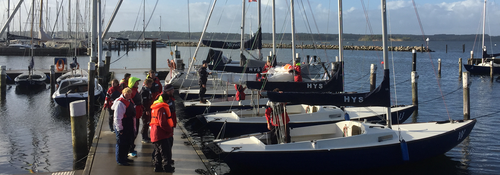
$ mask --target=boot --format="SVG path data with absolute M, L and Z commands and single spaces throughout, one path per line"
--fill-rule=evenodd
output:
M 162 166 L 160 165 L 155 165 L 154 172 L 163 172 L 164 170 Z
M 164 171 L 168 173 L 171 173 L 175 172 L 175 167 L 173 167 L 170 165 L 165 165 L 167 166 L 163 166 Z

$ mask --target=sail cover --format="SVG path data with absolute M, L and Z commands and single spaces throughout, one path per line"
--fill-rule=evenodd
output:
M 230 49 L 240 49 L 241 43 L 242 42 L 232 42 L 218 41 L 206 40 L 202 40 L 202 43 L 207 46 L 215 48 Z M 262 49 L 262 35 L 261 28 L 259 28 L 255 35 L 250 39 L 244 42 L 244 48 L 249 50 Z

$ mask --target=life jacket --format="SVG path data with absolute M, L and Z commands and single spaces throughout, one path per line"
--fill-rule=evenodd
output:
M 121 97 L 117 99 L 122 102 L 126 107 L 126 111 L 122 120 L 122 123 L 124 130 L 132 130 L 133 132 L 134 126 L 134 122 L 133 120 L 136 114 L 136 111 L 133 102 L 125 99 L 122 97 Z
M 164 99 L 160 96 L 151 106 L 151 117 L 150 126 L 154 126 L 155 125 L 159 126 L 160 125 L 158 117 L 159 115 L 158 116 L 159 109 L 163 108 L 167 112 L 168 120 L 171 120 L 172 116 L 170 110 L 169 105 L 162 100 Z M 170 126 L 173 127 L 173 126 L 174 125 Z M 172 122 L 173 124 L 173 121 Z
M 237 90 L 236 95 L 235 93 L 236 99 L 237 101 L 244 100 L 245 100 L 245 96 L 246 94 L 244 92 L 245 88 L 241 85 L 239 85 L 235 84 L 235 89 Z
M 299 66 L 295 66 L 295 71 L 294 82 L 302 82 L 301 69 L 301 67 Z

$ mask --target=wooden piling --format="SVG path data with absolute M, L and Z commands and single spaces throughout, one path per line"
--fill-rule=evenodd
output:
M 413 104 L 416 108 L 414 114 L 414 115 L 418 114 L 418 76 L 417 71 L 412 71 L 411 74 L 412 92 L 412 102 Z
M 151 42 L 151 70 L 154 70 L 156 73 L 156 42 L 152 41 L 154 42 Z
M 50 93 L 51 91 L 50 95 L 52 98 L 52 95 L 55 91 L 55 83 L 56 83 L 55 79 L 56 81 L 55 76 L 55 65 L 50 65 Z
M 493 67 L 494 62 L 492 61 L 490 61 L 490 81 L 493 82 L 494 70 L 494 65 Z
M 414 48 L 412 51 L 412 71 L 416 71 L 416 58 L 417 56 L 416 51 Z
M 376 70 L 377 68 L 375 64 L 371 64 L 370 73 L 370 91 L 373 91 L 376 87 Z
M 176 69 L 180 70 L 184 70 L 184 64 L 182 58 L 181 60 L 181 55 L 180 51 L 179 51 L 177 46 L 175 46 L 175 57 L 176 65 Z
M 0 87 L 1 95 L 1 99 L 5 99 L 6 91 L 6 87 L 7 83 L 6 78 L 7 75 L 6 70 L 6 66 L 2 65 L 1 67 L 0 65 Z
M 463 108 L 464 119 L 466 120 L 470 119 L 470 95 L 468 83 L 469 76 L 469 72 L 463 72 Z
M 130 42 L 126 41 L 126 53 L 128 56 L 129 48 L 129 43 Z
M 470 58 L 468 60 L 468 64 L 471 65 L 473 64 L 474 52 L 472 51 L 470 51 Z
M 459 58 L 459 62 L 458 60 L 459 66 L 459 80 L 462 80 L 462 58 Z
M 80 160 L 87 156 L 88 152 L 87 137 L 87 131 L 86 126 L 88 118 L 86 111 L 86 107 L 85 100 L 79 100 L 70 103 L 69 108 L 70 106 L 71 126 L 72 142 L 73 150 L 73 154 L 74 166 L 79 167 L 76 163 L 80 162 L 86 163 Z M 88 139 L 89 141 L 93 139 Z
M 87 113 L 89 117 L 88 116 L 88 120 L 89 138 L 93 138 L 95 131 L 94 112 L 95 96 L 94 98 L 95 84 L 95 63 L 93 62 L 89 62 L 88 65 L 88 109 L 87 107 L 88 112 Z M 94 139 L 88 139 L 88 145 L 92 145 L 92 140 Z
M 465 45 L 464 43 L 462 47 L 463 49 L 463 53 L 465 53 Z
M 105 54 L 105 63 L 104 68 L 105 66 L 104 70 L 105 69 L 104 73 L 105 81 L 107 83 L 102 84 L 103 88 L 104 89 L 108 89 L 108 84 L 111 79 L 109 72 L 110 72 L 110 66 L 111 52 L 109 51 L 108 50 Z
M 445 52 L 446 54 L 448 50 L 448 46 L 447 43 L 445 49 L 446 47 Z
M 438 76 L 440 79 L 441 75 L 441 60 L 439 57 L 438 62 Z

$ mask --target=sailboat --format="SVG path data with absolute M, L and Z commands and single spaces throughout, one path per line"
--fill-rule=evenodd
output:
M 500 53 L 492 54 L 488 54 L 487 51 L 485 44 L 485 32 L 486 12 L 486 6 L 487 2 L 488 1 L 484 0 L 483 13 L 483 26 L 482 33 L 483 31 L 482 38 L 482 48 L 481 46 L 482 54 L 482 58 L 480 63 L 470 63 L 464 64 L 464 68 L 472 74 L 479 74 L 477 75 L 486 74 L 490 74 L 491 68 L 492 66 L 494 74 L 499 74 L 500 72 L 500 64 L 495 63 L 494 60 L 496 56 L 500 56 Z M 489 60 L 491 61 L 486 61 Z
M 28 72 L 24 72 L 17 76 L 16 76 L 14 80 L 17 86 L 18 87 L 23 88 L 40 87 L 45 85 L 45 82 L 47 78 L 44 72 L 36 71 L 34 69 L 34 65 L 33 42 L 33 35 L 34 15 L 35 4 L 33 0 L 32 6 L 32 10 L 31 33 L 31 38 L 30 51 L 31 57 L 30 62 L 28 68 Z
M 415 123 L 392 125 L 389 117 L 386 125 L 354 121 L 346 121 L 329 124 L 290 129 L 291 142 L 286 143 L 283 135 L 278 135 L 278 144 L 271 143 L 267 134 L 258 134 L 237 138 L 215 141 L 207 146 L 222 157 L 224 161 L 230 168 L 232 173 L 243 172 L 253 172 L 282 173 L 286 172 L 301 173 L 331 172 L 358 169 L 365 169 L 399 165 L 409 162 L 421 161 L 445 153 L 462 142 L 471 132 L 477 120 L 453 120 L 438 122 Z M 375 105 L 384 106 L 390 114 L 390 89 L 388 81 L 389 75 L 389 69 L 387 55 L 387 44 L 386 3 L 382 0 L 381 6 L 382 16 L 384 71 L 384 80 L 375 93 L 388 94 L 378 98 Z M 366 105 L 361 101 L 356 100 L 350 104 L 357 106 Z M 361 97 L 351 94 L 336 94 L 345 97 Z M 282 123 L 277 129 L 281 131 L 285 127 Z M 339 10 L 343 7 L 339 1 Z M 270 95 L 270 100 L 277 100 Z M 293 95 L 284 92 L 282 94 Z

